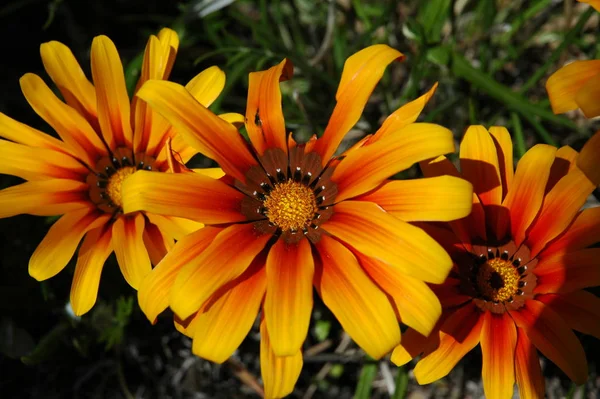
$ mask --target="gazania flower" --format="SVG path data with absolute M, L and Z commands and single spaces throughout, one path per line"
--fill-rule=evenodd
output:
M 0 135 L 8 140 L 0 140 L 0 172 L 24 178 L 27 182 L 0 191 L 0 218 L 24 213 L 43 216 L 63 215 L 51 228 L 30 259 L 29 273 L 38 280 L 45 280 L 59 273 L 68 263 L 82 239 L 71 289 L 71 305 L 78 316 L 88 311 L 95 303 L 102 269 L 107 257 L 114 251 L 124 277 L 133 288 L 139 287 L 141 280 L 151 269 L 151 263 L 158 263 L 176 238 L 199 227 L 198 223 L 172 217 L 139 212 L 124 215 L 122 209 L 121 184 L 129 176 L 140 170 L 164 171 L 168 170 L 166 143 L 170 142 L 173 149 L 185 162 L 196 152 L 173 133 L 170 124 L 136 98 L 130 103 L 126 89 L 122 64 L 113 42 L 104 35 L 93 39 L 91 54 L 93 84 L 87 79 L 72 53 L 65 45 L 55 41 L 42 44 L 41 54 L 45 69 L 60 91 L 65 101 L 61 101 L 38 75 L 28 73 L 19 80 L 24 94 L 31 107 L 58 133 L 58 139 L 0 114 Z M 139 86 L 149 79 L 167 79 L 173 64 L 178 46 L 178 37 L 174 31 L 165 28 L 157 36 L 151 36 L 147 44 Z M 199 102 L 208 106 L 224 87 L 224 73 L 214 66 L 200 74 L 186 86 Z
M 544 382 L 536 349 L 561 368 L 575 383 L 582 384 L 587 378 L 587 365 L 584 351 L 572 329 L 600 337 L 600 299 L 583 289 L 600 284 L 599 249 L 585 249 L 600 239 L 600 207 L 579 211 L 594 186 L 574 164 L 578 154 L 569 147 L 556 148 L 546 145 L 536 145 L 523 156 L 513 175 L 512 142 L 506 128 L 492 127 L 489 132 L 480 126 L 472 126 L 467 131 L 460 148 L 462 175 L 473 184 L 475 194 L 472 213 L 469 217 L 443 225 L 430 226 L 426 228 L 449 252 L 454 262 L 454 267 L 445 283 L 434 287 L 443 307 L 443 313 L 435 330 L 427 339 L 411 328 L 403 337 L 402 345 L 392 353 L 392 361 L 401 365 L 422 352 L 423 356 L 413 371 L 420 384 L 430 383 L 446 375 L 464 355 L 480 344 L 483 358 L 482 377 L 486 398 L 512 398 L 515 381 L 518 386 L 521 398 L 540 398 L 544 396 Z M 449 160 L 439 158 L 422 166 L 426 176 L 459 175 Z
M 451 131 L 433 124 L 413 123 L 434 90 L 394 112 L 377 132 L 340 157 L 332 156 L 344 136 L 357 121 L 372 91 L 389 63 L 404 56 L 386 45 L 374 45 L 347 59 L 336 97 L 338 102 L 322 137 L 299 145 L 287 132 L 282 111 L 279 82 L 292 76 L 292 64 L 286 60 L 268 70 L 250 74 L 246 121 L 249 143 L 232 127 L 215 116 L 177 84 L 159 81 L 148 81 L 137 94 L 166 117 L 193 147 L 219 163 L 226 175 L 218 180 L 191 173 L 164 175 L 140 172 L 123 184 L 124 208 L 127 212 L 139 210 L 197 220 L 208 226 L 183 238 L 145 280 L 139 292 L 140 306 L 152 322 L 169 304 L 180 320 L 180 328 L 193 338 L 193 353 L 220 363 L 232 354 L 251 328 L 261 307 L 261 361 L 266 397 L 280 397 L 292 391 L 302 365 L 301 346 L 307 334 L 313 302 L 312 285 L 352 338 L 372 357 L 380 358 L 401 341 L 396 314 L 420 331 L 431 331 L 440 311 L 438 300 L 422 281 L 443 282 L 452 263 L 442 247 L 420 229 L 406 222 L 416 220 L 454 220 L 470 213 L 472 188 L 465 180 L 449 177 L 392 182 L 385 179 L 421 160 L 454 150 Z

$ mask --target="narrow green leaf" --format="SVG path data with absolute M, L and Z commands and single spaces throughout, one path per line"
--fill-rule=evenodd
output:
M 368 363 L 363 366 L 355 392 L 354 399 L 368 399 L 371 397 L 372 385 L 377 373 L 377 363 Z
M 408 387 L 408 374 L 406 369 L 404 366 L 400 366 L 397 371 L 398 373 L 396 379 L 396 387 L 394 393 L 390 399 L 401 399 L 405 398 L 407 393 Z

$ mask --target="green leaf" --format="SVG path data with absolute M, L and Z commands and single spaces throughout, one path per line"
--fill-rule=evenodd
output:
M 405 398 L 408 388 L 408 374 L 406 368 L 403 366 L 397 369 L 396 386 L 394 393 L 391 399 L 401 399 Z
M 431 0 L 422 2 L 417 15 L 417 20 L 424 29 L 426 39 L 428 43 L 438 43 L 441 39 L 441 33 L 444 25 L 450 15 L 450 6 L 452 2 L 451 0 Z
M 330 331 L 331 327 L 331 323 L 328 321 L 320 320 L 315 323 L 314 332 L 314 333 L 318 340 L 322 342 L 323 341 L 328 338 Z
M 22 362 L 27 365 L 31 365 L 38 364 L 52 357 L 56 352 L 65 333 L 69 328 L 69 324 L 64 322 L 57 325 L 48 333 L 43 337 L 35 348 L 30 354 L 21 357 Z
M 377 363 L 369 363 L 364 365 L 361 371 L 359 379 L 356 390 L 355 389 L 354 399 L 368 399 L 371 397 L 372 385 L 375 378 L 377 374 Z

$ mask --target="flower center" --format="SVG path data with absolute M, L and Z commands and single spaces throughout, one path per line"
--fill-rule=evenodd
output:
M 297 231 L 307 226 L 313 218 L 317 210 L 316 198 L 312 190 L 305 186 L 290 179 L 286 182 L 277 184 L 262 203 L 266 209 L 265 213 L 271 223 L 277 226 L 284 232 L 291 231 Z
M 479 291 L 484 298 L 490 301 L 497 302 L 502 302 L 507 301 L 515 296 L 519 288 L 520 275 L 511 261 L 495 258 L 488 261 L 479 268 L 476 280 Z
M 109 177 L 108 182 L 106 186 L 105 192 L 108 196 L 111 202 L 118 207 L 122 209 L 122 201 L 121 192 L 122 184 L 125 178 L 137 171 L 137 168 L 133 166 L 127 166 L 119 169 L 113 175 Z

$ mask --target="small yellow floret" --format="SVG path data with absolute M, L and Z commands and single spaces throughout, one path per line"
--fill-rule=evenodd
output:
M 316 200 L 313 191 L 306 186 L 293 180 L 289 180 L 275 186 L 263 203 L 267 211 L 266 214 L 269 220 L 283 231 L 297 231 L 306 226 L 313 218 L 317 210 Z
M 509 300 L 517 293 L 520 276 L 513 264 L 509 261 L 498 258 L 495 258 L 488 261 L 480 267 L 477 276 L 477 285 L 483 297 L 491 301 L 498 302 L 503 302 Z
M 126 177 L 136 172 L 137 168 L 133 166 L 119 168 L 109 179 L 106 188 L 106 192 L 110 198 L 113 204 L 122 209 L 122 196 L 121 194 L 122 184 Z

